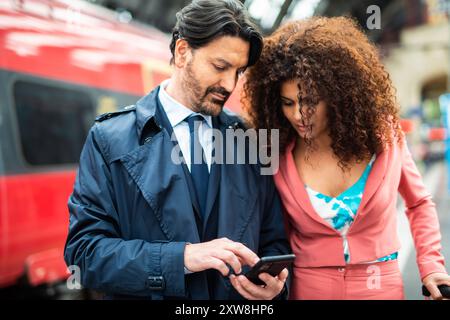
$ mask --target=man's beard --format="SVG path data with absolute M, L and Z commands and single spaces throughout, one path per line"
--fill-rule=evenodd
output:
M 229 97 L 231 93 L 221 87 L 209 87 L 205 90 L 202 89 L 199 83 L 200 83 L 196 78 L 192 69 L 192 63 L 188 63 L 185 70 L 185 76 L 183 80 L 183 86 L 186 93 L 188 97 L 188 101 L 191 101 L 191 105 L 187 107 L 191 107 L 194 111 L 205 115 L 216 116 L 221 112 L 223 108 L 225 103 Z M 216 93 L 221 95 L 225 98 L 222 100 L 206 97 L 211 93 Z

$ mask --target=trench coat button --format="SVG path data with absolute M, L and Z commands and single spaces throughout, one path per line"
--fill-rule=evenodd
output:
M 149 276 L 147 279 L 147 287 L 152 290 L 160 291 L 165 289 L 165 282 L 163 277 L 161 276 Z

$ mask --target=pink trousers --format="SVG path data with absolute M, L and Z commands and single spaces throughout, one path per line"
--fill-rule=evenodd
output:
M 298 300 L 404 300 L 404 295 L 403 280 L 399 268 L 397 259 L 391 261 L 367 264 L 349 265 L 345 267 L 330 267 L 304 268 L 294 267 L 292 282 L 290 293 L 290 299 Z

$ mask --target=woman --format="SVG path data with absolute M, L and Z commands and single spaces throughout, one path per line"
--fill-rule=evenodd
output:
M 422 281 L 435 299 L 443 299 L 436 285 L 450 284 L 441 253 L 441 239 L 437 214 L 430 195 L 426 190 L 408 149 L 400 127 L 395 92 L 388 75 L 380 61 L 376 49 L 349 18 L 316 18 L 290 23 L 282 27 L 266 40 L 262 56 L 258 63 L 249 70 L 244 88 L 246 101 L 250 101 L 249 113 L 256 129 L 279 129 L 280 167 L 274 178 L 286 212 L 286 222 L 292 248 L 296 255 L 291 292 L 291 299 L 404 299 L 403 286 L 397 260 L 400 245 L 396 232 L 397 193 L 403 197 L 417 252 L 417 261 Z

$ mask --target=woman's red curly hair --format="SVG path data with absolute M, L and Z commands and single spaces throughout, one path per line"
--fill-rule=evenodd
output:
M 348 168 L 352 161 L 358 162 L 370 158 L 372 154 L 381 152 L 396 139 L 400 142 L 403 138 L 399 120 L 399 109 L 395 96 L 395 92 L 389 76 L 380 60 L 377 49 L 368 39 L 353 20 L 343 17 L 328 18 L 322 17 L 314 17 L 309 19 L 287 23 L 265 40 L 262 54 L 258 62 L 247 71 L 242 97 L 252 124 L 256 129 L 279 129 L 280 139 L 280 152 L 284 153 L 287 145 L 295 139 L 297 134 L 283 114 L 281 108 L 280 87 L 283 82 L 289 80 L 299 80 L 301 91 L 306 94 L 301 96 L 302 114 L 307 124 L 318 102 L 322 100 L 326 102 L 329 133 L 332 140 L 331 146 L 343 169 Z M 312 146 L 312 140 L 306 144 Z

